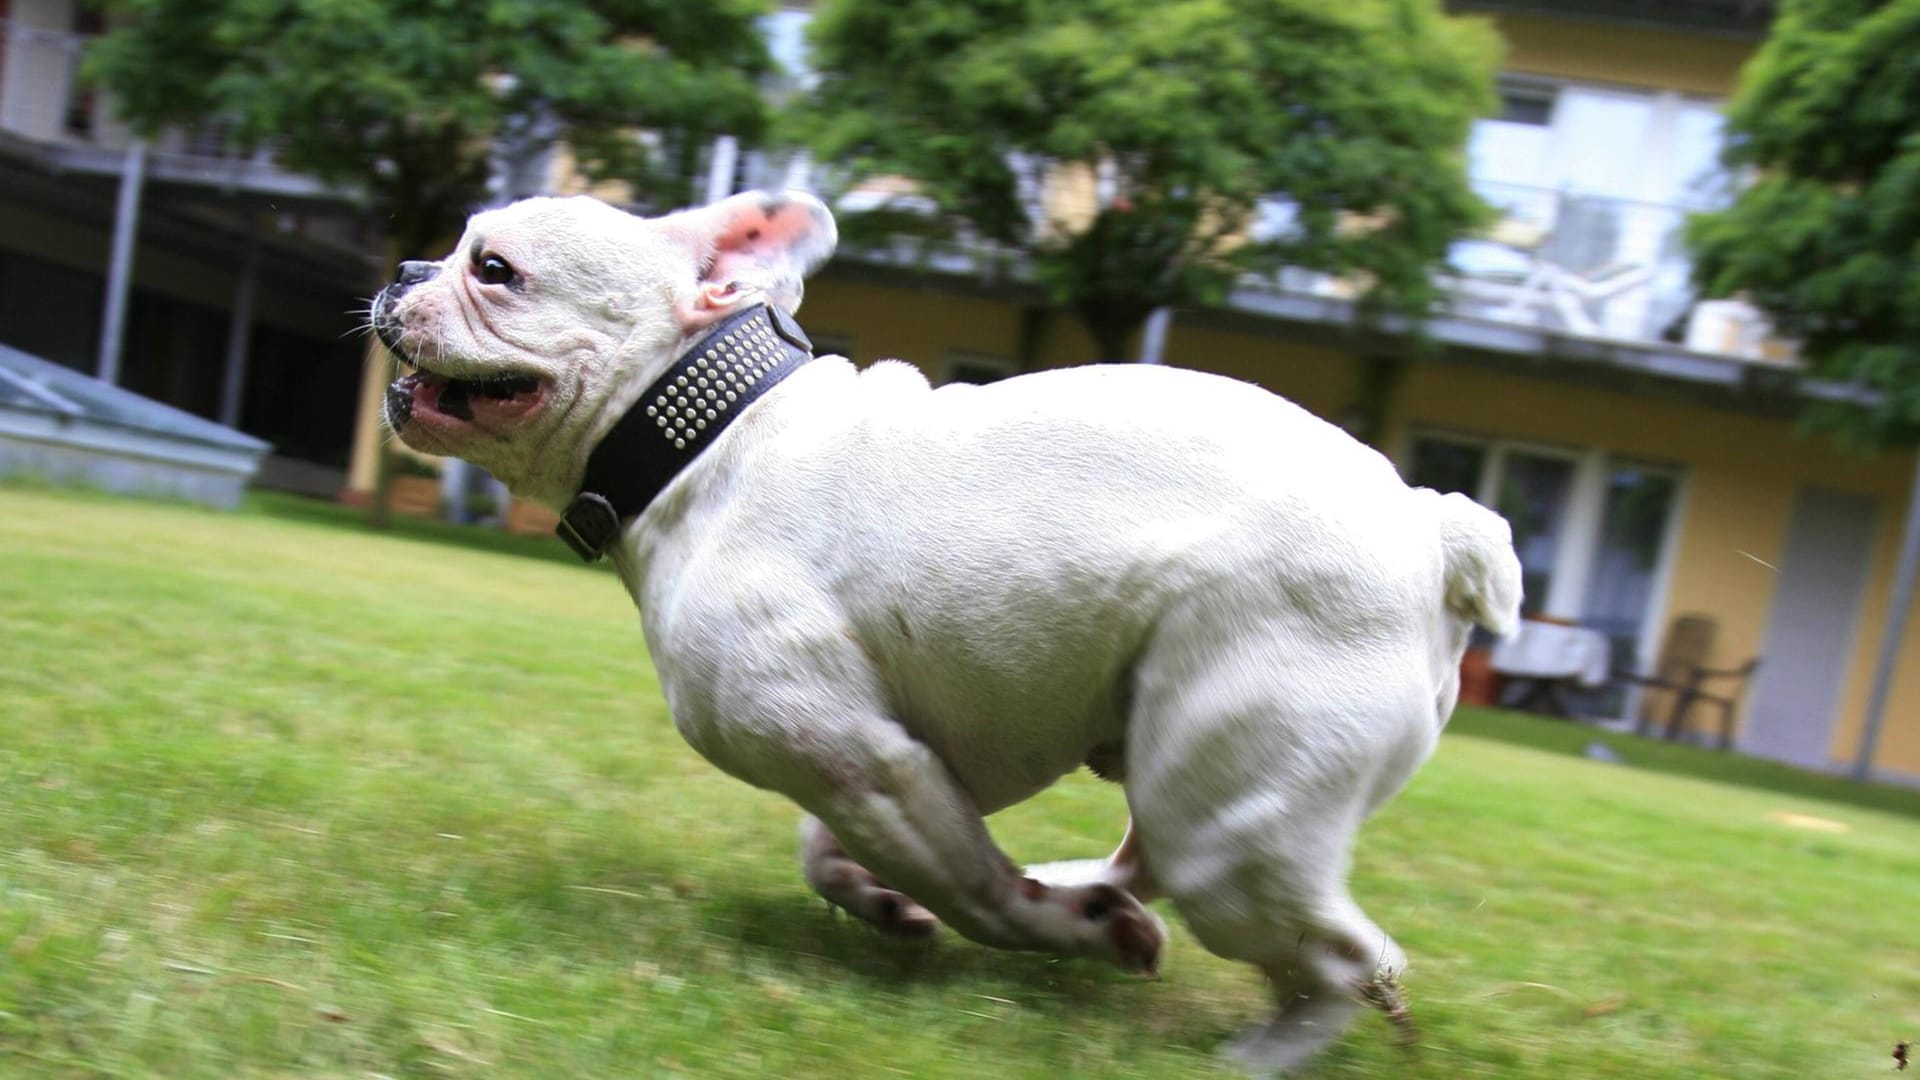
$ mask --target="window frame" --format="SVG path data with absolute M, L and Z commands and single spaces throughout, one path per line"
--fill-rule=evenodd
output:
M 988 383 L 966 382 L 967 385 L 984 385 L 1020 374 L 1021 370 L 1018 362 L 1011 358 L 987 353 L 980 353 L 963 350 L 947 350 L 941 359 L 939 385 L 947 385 L 963 381 L 956 378 L 956 368 L 967 366 L 998 371 L 999 375 Z
M 1540 614 L 1580 622 L 1585 618 L 1588 591 L 1603 536 L 1609 476 L 1616 466 L 1665 471 L 1673 477 L 1672 494 L 1652 572 L 1647 601 L 1638 631 L 1639 655 L 1632 659 L 1641 671 L 1653 662 L 1669 609 L 1671 585 L 1691 487 L 1691 471 L 1682 463 L 1626 452 L 1611 452 L 1598 446 L 1581 446 L 1486 434 L 1438 426 L 1415 425 L 1404 430 L 1390 457 L 1403 478 L 1410 478 L 1417 446 L 1424 439 L 1480 448 L 1485 454 L 1472 498 L 1483 506 L 1496 506 L 1499 485 L 1509 454 L 1516 452 L 1570 461 L 1574 464 L 1562 537 L 1550 571 L 1548 595 L 1540 607 Z M 1619 657 L 1615 663 L 1624 664 L 1629 658 Z

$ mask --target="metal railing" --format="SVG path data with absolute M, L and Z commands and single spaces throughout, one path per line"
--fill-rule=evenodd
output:
M 1682 241 L 1687 212 L 1682 207 L 1480 181 L 1475 189 L 1501 216 L 1476 238 L 1456 242 L 1449 253 L 1451 297 L 1457 312 L 1556 329 L 1581 336 L 1634 341 L 1684 343 L 1695 296 L 1690 284 L 1691 261 Z
M 0 19 L 0 130 L 37 142 L 110 151 L 125 150 L 132 134 L 114 113 L 111 96 L 85 83 L 80 77 L 81 57 L 92 35 L 28 26 L 15 19 Z M 154 143 L 152 152 L 188 161 L 269 169 L 277 167 L 278 148 L 272 141 L 244 149 L 234 138 L 230 122 L 215 120 L 170 130 Z
M 1683 242 L 1687 215 L 1711 204 L 1691 207 L 1614 198 L 1537 187 L 1477 181 L 1474 189 L 1499 212 L 1495 221 L 1477 235 L 1452 244 L 1443 276 L 1447 313 L 1553 331 L 1579 337 L 1635 344 L 1678 346 L 1709 353 L 1791 364 L 1791 349 L 1774 339 L 1759 312 L 1738 301 L 1701 301 L 1691 283 L 1692 260 Z M 1284 291 L 1339 299 L 1355 295 L 1355 282 L 1291 268 L 1278 274 L 1275 284 Z

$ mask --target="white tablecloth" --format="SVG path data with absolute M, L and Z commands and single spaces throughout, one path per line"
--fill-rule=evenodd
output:
M 1515 638 L 1498 642 L 1491 651 L 1491 664 L 1495 671 L 1510 676 L 1525 678 L 1560 679 L 1570 678 L 1587 687 L 1601 686 L 1608 681 L 1610 664 L 1608 639 L 1600 632 L 1584 628 L 1525 620 Z

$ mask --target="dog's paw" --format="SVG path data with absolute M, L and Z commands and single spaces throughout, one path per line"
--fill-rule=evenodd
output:
M 1067 902 L 1076 915 L 1091 925 L 1093 940 L 1099 952 L 1123 970 L 1156 977 L 1167 936 L 1165 924 L 1126 890 L 1110 884 L 1096 884 L 1074 889 L 1059 890 L 1071 895 Z
M 939 920 L 932 912 L 899 892 L 875 887 L 864 896 L 864 910 L 856 913 L 883 933 L 904 938 L 924 938 L 933 935 L 939 926 Z

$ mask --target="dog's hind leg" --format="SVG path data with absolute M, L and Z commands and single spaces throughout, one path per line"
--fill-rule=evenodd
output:
M 816 817 L 805 815 L 799 825 L 799 844 L 804 878 L 814 891 L 833 905 L 846 910 L 888 934 L 909 937 L 931 936 L 939 924 L 936 916 L 904 894 L 888 888 L 846 853 L 827 826 Z
M 1160 891 L 1147 865 L 1133 824 L 1130 819 L 1121 845 L 1108 858 L 1063 861 L 1031 866 L 1024 870 L 1027 876 L 1051 886 L 1082 885 L 1100 883 L 1110 884 L 1126 890 L 1142 903 L 1149 903 L 1160 896 Z
M 1400 787 L 1432 749 L 1451 698 L 1448 680 L 1432 672 L 1416 641 L 1321 645 L 1287 612 L 1220 625 L 1212 608 L 1199 608 L 1142 657 L 1129 733 L 1128 797 L 1139 837 L 1158 883 L 1201 944 L 1217 955 L 1251 964 L 1271 980 L 1275 1009 L 1226 1050 L 1236 1063 L 1264 1077 L 1298 1068 L 1341 1032 L 1369 1003 L 1384 1010 L 1404 1038 L 1412 1025 L 1397 983 L 1407 964 L 1404 952 L 1353 902 L 1347 880 L 1353 836 L 1366 815 Z

